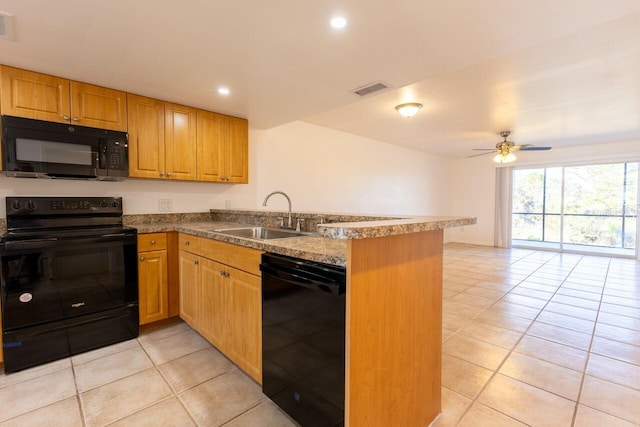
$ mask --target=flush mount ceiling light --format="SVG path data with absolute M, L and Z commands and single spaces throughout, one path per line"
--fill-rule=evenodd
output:
M 399 105 L 398 105 L 394 108 L 403 116 L 409 118 L 414 116 L 423 106 L 422 104 L 418 103 L 404 103 Z
M 220 87 L 219 89 L 218 87 L 218 93 L 221 95 L 226 96 L 230 94 L 230 90 L 228 88 L 224 87 Z
M 337 29 L 341 29 L 347 26 L 347 21 L 344 17 L 340 16 L 336 16 L 330 20 L 330 24 L 333 28 Z

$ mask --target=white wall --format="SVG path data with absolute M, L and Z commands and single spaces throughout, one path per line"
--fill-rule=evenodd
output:
M 293 210 L 356 213 L 395 214 L 447 214 L 448 204 L 446 183 L 449 160 L 413 150 L 301 122 L 295 122 L 266 131 L 250 130 L 250 184 L 242 185 L 131 179 L 120 182 L 104 182 L 11 178 L 0 176 L 0 197 L 18 195 L 103 196 L 123 196 L 126 214 L 158 213 L 159 199 L 172 199 L 174 212 L 201 212 L 213 208 L 224 208 L 228 200 L 232 208 L 263 209 L 275 210 L 286 209 L 286 200 L 280 196 L 273 196 L 267 208 L 262 208 L 262 200 L 270 191 L 281 190 L 292 196 Z M 0 203 L 0 215 L 4 217 L 5 204 Z
M 450 212 L 457 215 L 478 217 L 478 224 L 474 226 L 450 229 L 447 235 L 449 241 L 488 245 L 493 245 L 494 239 L 494 220 L 495 174 L 496 164 L 492 162 L 490 156 L 460 159 L 452 161 L 449 186 L 452 196 L 450 200 Z M 627 161 L 640 161 L 640 141 L 618 143 L 601 144 L 570 148 L 555 148 L 550 151 L 530 152 L 517 154 L 518 160 L 511 164 L 514 167 L 527 167 Z
M 262 132 L 254 132 L 253 148 L 259 157 L 257 164 L 257 189 L 259 206 L 268 192 L 281 189 L 291 197 L 294 210 L 352 213 L 425 215 L 443 215 L 448 213 L 448 197 L 446 183 L 450 160 L 414 150 L 298 121 Z M 286 200 L 280 196 L 273 196 L 268 205 L 269 209 L 286 209 Z

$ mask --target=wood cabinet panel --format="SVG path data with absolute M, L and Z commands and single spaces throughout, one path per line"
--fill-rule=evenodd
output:
M 201 110 L 197 111 L 197 176 L 199 181 L 223 182 L 224 156 L 224 140 L 225 136 L 224 131 L 224 115 Z
M 167 250 L 167 233 L 149 233 L 147 234 L 140 234 L 137 241 L 138 247 L 138 252 L 152 251 L 157 250 Z
M 175 104 L 165 103 L 165 153 L 166 177 L 171 179 L 186 180 L 196 180 L 197 156 L 196 137 L 197 127 L 196 129 L 197 109 Z
M 159 250 L 140 253 L 138 262 L 139 274 L 139 301 L 140 325 L 168 318 L 168 292 L 167 269 L 167 250 Z
M 69 123 L 70 107 L 70 80 L 6 66 L 1 67 L 1 102 L 0 107 L 2 115 L 7 115 L 65 123 Z
M 199 275 L 199 256 L 185 251 L 180 251 L 179 260 L 180 305 L 180 317 L 197 330 L 199 329 L 200 296 Z
M 226 161 L 225 174 L 227 182 L 236 183 L 248 183 L 248 121 L 244 119 L 227 116 L 225 118 L 225 157 Z
M 149 178 L 161 178 L 165 171 L 165 154 L 164 145 L 165 141 L 164 112 L 164 102 L 157 100 L 135 95 L 127 94 L 127 103 L 129 138 L 129 169 L 130 177 Z
M 178 241 L 179 248 L 181 251 L 185 251 L 201 255 L 200 249 L 202 241 L 207 241 L 207 239 L 201 239 L 200 237 L 188 234 L 180 233 L 179 232 Z
M 228 347 L 230 348 L 231 358 L 242 368 L 258 382 L 262 383 L 262 328 L 261 277 L 228 267 L 228 284 L 230 289 L 228 303 L 230 307 L 229 322 L 231 326 L 230 330 Z
M 425 426 L 430 424 L 440 412 L 441 392 L 442 322 L 442 260 L 443 230 L 436 230 L 380 238 L 348 240 L 347 266 L 346 367 L 345 424 L 353 426 Z M 420 399 L 404 399 L 398 397 L 420 392 Z
M 110 89 L 79 82 L 71 81 L 71 123 L 83 126 L 122 131 L 127 132 L 126 93 L 112 89 Z
M 228 292 L 229 290 L 225 278 L 222 274 L 224 266 L 213 261 L 200 257 L 200 285 L 201 291 L 200 320 L 199 325 L 200 331 L 205 338 L 209 340 L 212 344 L 221 349 L 225 347 L 228 332 L 233 325 L 229 323 L 229 308 L 226 303 L 229 298 Z
M 223 242 L 218 241 L 211 239 L 201 239 L 199 254 L 205 257 L 216 261 L 250 273 L 259 276 L 261 275 L 259 267 L 262 252 L 258 250 Z

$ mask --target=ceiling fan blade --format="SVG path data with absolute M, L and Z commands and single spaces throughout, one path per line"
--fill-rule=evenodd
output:
M 494 148 L 490 148 L 492 149 L 473 149 L 471 150 L 478 151 L 498 151 Z
M 510 146 L 510 150 L 515 151 L 521 150 L 525 150 L 529 148 L 534 146 L 530 144 L 524 144 L 522 145 L 515 145 L 511 147 Z
M 553 147 L 547 147 L 529 146 L 522 146 L 524 147 L 519 149 L 522 151 L 544 151 L 549 150 Z
M 492 151 L 468 156 L 466 157 L 469 158 L 474 157 L 481 156 L 489 154 L 492 154 L 500 151 L 496 150 L 492 150 Z

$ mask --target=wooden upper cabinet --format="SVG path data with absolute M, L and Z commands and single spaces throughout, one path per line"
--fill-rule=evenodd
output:
M 198 180 L 202 181 L 248 183 L 248 124 L 247 120 L 206 111 L 198 110 L 198 134 L 197 138 L 198 156 Z
M 127 99 L 128 122 L 129 128 L 129 171 L 130 177 L 147 178 L 161 178 L 165 170 L 165 151 L 164 102 L 157 100 L 136 95 L 128 94 Z
M 71 123 L 83 126 L 123 131 L 127 131 L 126 112 L 126 94 L 120 91 L 72 81 L 48 75 L 10 67 L 2 66 L 2 99 L 0 107 L 3 115 L 8 115 L 64 123 Z
M 22 117 L 64 123 L 69 123 L 70 117 L 70 80 L 5 66 L 1 67 L 1 101 L 0 108 L 3 115 Z
M 248 183 L 248 120 L 234 117 L 225 116 L 225 136 L 226 144 L 225 148 L 226 156 L 226 181 L 236 183 Z
M 71 81 L 70 87 L 71 99 L 71 122 L 83 126 L 105 129 L 123 131 L 127 132 L 126 101 L 126 93 L 111 89 L 96 86 L 88 84 Z
M 199 181 L 223 182 L 224 152 L 224 116 L 220 114 L 201 110 L 197 110 L 197 176 Z
M 196 144 L 196 137 L 197 131 L 196 127 L 197 113 L 197 109 L 175 104 L 165 103 L 165 155 L 166 175 L 168 178 L 180 180 L 196 180 L 197 151 Z

